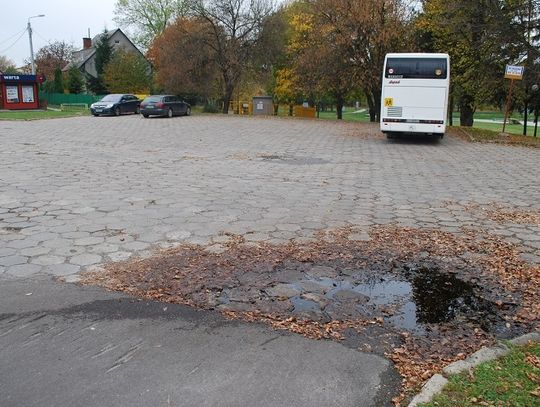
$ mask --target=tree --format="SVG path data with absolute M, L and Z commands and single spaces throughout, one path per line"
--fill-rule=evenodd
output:
M 333 98 L 337 108 L 337 117 L 341 120 L 344 103 L 351 96 L 361 91 L 367 99 L 371 121 L 377 121 L 380 113 L 381 75 L 386 53 L 400 51 L 410 42 L 409 33 L 410 9 L 400 0 L 304 0 L 291 3 L 288 7 L 290 33 L 287 47 L 288 63 L 293 69 L 303 94 L 309 100 L 320 103 L 323 99 Z
M 206 20 L 194 18 L 179 18 L 175 23 L 166 28 L 164 32 L 154 40 L 148 52 L 148 56 L 156 70 L 156 84 L 168 93 L 190 96 L 197 96 L 207 101 L 214 96 L 217 79 L 217 71 L 214 62 L 214 50 L 208 46 L 205 38 L 210 28 Z
M 14 62 L 5 56 L 1 55 L 0 56 L 0 72 L 7 73 L 16 73 L 17 69 Z
M 36 55 L 35 61 L 36 67 L 36 71 L 41 74 L 45 75 L 46 78 L 53 78 L 55 70 L 58 68 L 62 69 L 64 67 L 71 61 L 74 50 L 73 46 L 63 41 L 56 41 L 39 49 Z
M 306 3 L 293 6 L 290 18 L 291 34 L 288 48 L 291 55 L 289 63 L 294 68 L 297 85 L 301 90 L 304 96 L 317 103 L 325 95 L 331 95 L 336 102 L 338 119 L 342 119 L 342 114 L 345 98 L 355 86 L 354 76 L 352 65 L 348 59 L 347 53 L 340 40 L 336 38 L 335 28 L 334 24 L 327 21 L 319 13 L 317 7 L 320 5 L 313 3 Z
M 96 44 L 95 51 L 95 65 L 97 77 L 93 77 L 87 74 L 87 88 L 96 94 L 103 94 L 108 92 L 103 80 L 103 75 L 105 67 L 112 58 L 114 53 L 114 48 L 109 42 L 109 38 L 108 31 L 105 29 L 99 37 Z
M 330 90 L 336 99 L 339 107 L 341 98 L 347 94 L 346 89 L 353 90 L 354 84 L 358 84 L 367 98 L 371 122 L 378 120 L 380 112 L 381 76 L 386 53 L 401 51 L 409 41 L 407 25 L 410 17 L 409 10 L 401 0 L 308 0 L 314 19 L 314 28 L 322 38 L 328 38 L 330 44 L 326 45 L 326 52 L 328 64 L 326 75 L 336 72 Z M 348 85 L 346 78 L 351 80 Z
M 109 42 L 109 38 L 108 31 L 105 29 L 102 33 L 97 41 L 95 55 L 95 66 L 98 77 L 104 73 L 105 67 L 112 58 L 114 53 L 114 48 Z
M 520 51 L 519 61 L 525 66 L 525 71 L 523 81 L 521 82 L 522 90 L 520 95 L 523 102 L 524 120 L 524 136 L 526 133 L 529 110 L 533 111 L 537 111 L 537 92 L 532 91 L 532 86 L 539 83 L 540 75 L 538 62 L 540 59 L 540 51 L 537 45 L 540 38 L 540 0 L 514 0 L 510 5 L 514 10 L 515 17 L 513 20 L 513 25 L 509 31 L 510 38 L 514 38 L 513 46 Z
M 135 30 L 134 42 L 145 49 L 149 47 L 154 38 L 158 36 L 164 32 L 166 27 L 170 24 L 177 18 L 183 16 L 186 10 L 186 0 L 117 0 L 115 6 L 115 20 L 120 26 L 131 27 Z
M 82 92 L 84 83 L 84 79 L 82 74 L 80 70 L 75 66 L 71 66 L 68 71 L 67 83 L 67 87 L 69 91 L 69 93 L 74 94 L 78 94 Z
M 451 2 L 443 0 L 425 0 L 423 7 L 423 11 L 415 23 L 419 33 L 418 37 L 422 40 L 419 44 L 422 50 L 430 52 L 436 51 L 449 53 L 451 58 L 453 95 L 457 101 L 460 113 L 460 125 L 465 126 L 473 126 L 473 114 L 480 103 L 499 102 L 502 95 L 504 95 L 503 80 L 504 67 L 506 63 L 519 60 L 524 48 L 518 44 L 524 40 L 517 38 L 524 33 L 515 30 L 516 20 L 516 6 L 519 2 L 512 0 L 483 0 L 475 1 L 459 0 Z
M 214 62 L 220 74 L 222 90 L 223 113 L 228 113 L 229 103 L 232 99 L 233 93 L 239 84 L 244 74 L 253 68 L 253 60 L 258 48 L 265 19 L 270 16 L 274 9 L 272 0 L 195 0 L 192 10 L 194 14 L 208 24 L 209 29 L 204 38 L 205 42 L 213 51 Z
M 58 93 L 64 93 L 64 88 L 62 72 L 60 68 L 55 68 L 54 73 L 53 92 Z
M 273 88 L 273 96 L 277 106 L 280 103 L 286 103 L 289 107 L 289 116 L 292 116 L 293 112 L 293 107 L 301 92 L 298 87 L 299 81 L 293 69 L 283 68 L 276 71 L 275 85 Z
M 128 52 L 122 49 L 118 49 L 114 54 L 112 58 L 107 64 L 104 69 L 103 76 L 104 83 L 107 89 L 113 93 L 149 93 L 151 82 L 150 68 L 146 60 L 140 55 L 134 52 Z

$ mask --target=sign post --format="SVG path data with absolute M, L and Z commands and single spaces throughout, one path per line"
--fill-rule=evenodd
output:
M 524 66 L 519 66 L 507 65 L 505 71 L 505 78 L 511 80 L 509 92 L 506 105 L 504 122 L 503 124 L 503 128 L 502 132 L 504 133 L 509 113 L 514 83 L 515 80 L 522 80 L 524 72 Z

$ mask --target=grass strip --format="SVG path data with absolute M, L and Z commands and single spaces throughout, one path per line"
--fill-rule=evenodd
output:
M 430 403 L 420 405 L 424 407 L 467 407 L 471 406 L 524 407 L 540 406 L 540 344 L 531 344 L 521 347 L 513 347 L 508 355 L 498 360 L 482 364 L 472 371 L 451 377 L 448 384 L 441 394 L 437 395 Z
M 64 111 L 42 110 L 31 110 L 29 111 L 19 110 L 17 111 L 6 111 L 0 112 L 0 120 L 34 120 L 56 118 L 60 118 L 77 116 L 88 115 L 88 112 L 74 111 Z

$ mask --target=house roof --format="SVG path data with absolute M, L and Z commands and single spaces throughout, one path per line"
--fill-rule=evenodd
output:
M 65 71 L 69 70 L 73 65 L 80 69 L 84 66 L 84 64 L 94 56 L 96 52 L 96 45 L 103 35 L 107 35 L 108 40 L 109 39 L 118 32 L 121 32 L 123 36 L 127 39 L 134 49 L 136 49 L 141 56 L 146 59 L 144 55 L 138 48 L 122 30 L 118 28 L 112 30 L 98 34 L 92 38 L 92 45 L 90 48 L 78 50 L 73 54 L 83 54 L 82 58 L 76 61 L 72 61 L 65 66 L 62 70 Z

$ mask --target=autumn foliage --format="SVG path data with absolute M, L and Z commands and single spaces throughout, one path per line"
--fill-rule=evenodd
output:
M 132 52 L 127 52 L 122 49 L 118 49 L 114 53 L 111 60 L 104 68 L 103 77 L 104 82 L 110 93 L 140 93 L 144 94 L 150 92 L 151 77 L 150 76 L 150 69 L 147 63 L 142 56 Z
M 156 70 L 155 80 L 158 87 L 170 93 L 181 94 L 195 94 L 205 97 L 210 96 L 216 84 L 216 69 L 212 63 L 213 51 L 204 41 L 209 27 L 202 19 L 193 19 L 181 18 L 166 29 L 163 33 L 155 39 L 149 51 L 148 56 Z
M 386 53 L 403 50 L 407 38 L 405 29 L 409 16 L 401 1 L 375 0 L 360 1 L 348 0 L 310 0 L 305 2 L 292 3 L 288 8 L 288 19 L 290 27 L 290 34 L 288 46 L 289 62 L 293 68 L 304 95 L 316 103 L 325 95 L 329 95 L 335 100 L 338 110 L 338 118 L 341 118 L 341 110 L 346 100 L 354 91 L 362 91 L 367 100 L 371 119 L 375 120 L 378 116 L 381 90 L 380 78 Z

